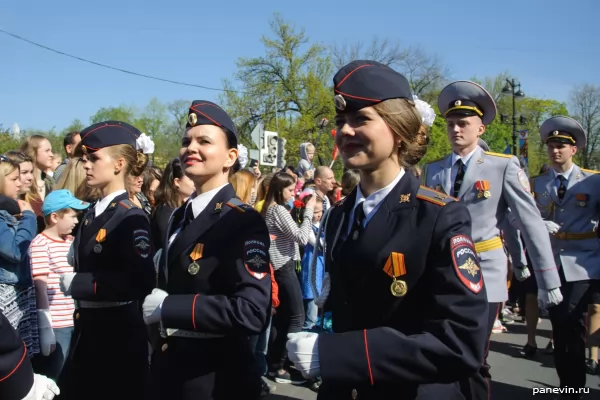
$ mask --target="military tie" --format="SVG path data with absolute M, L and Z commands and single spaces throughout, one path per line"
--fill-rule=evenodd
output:
M 352 228 L 353 233 L 352 234 L 352 239 L 355 241 L 363 230 L 363 223 L 366 217 L 363 206 L 364 201 L 358 204 L 355 208 L 354 212 L 354 216 Z
M 465 173 L 465 166 L 462 160 L 458 159 L 456 163 L 458 169 L 454 184 L 453 194 L 453 198 L 454 197 L 458 198 L 458 194 L 460 190 L 463 180 Z
M 560 182 L 558 190 L 558 196 L 561 201 L 562 201 L 565 195 L 567 189 L 566 188 L 565 184 L 566 178 L 562 175 L 558 175 L 559 182 Z
M 183 221 L 182 222 L 180 231 L 182 231 L 192 222 L 194 218 L 193 211 L 191 204 L 186 208 L 184 215 Z

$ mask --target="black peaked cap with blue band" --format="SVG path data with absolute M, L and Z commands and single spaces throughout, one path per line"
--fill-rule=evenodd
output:
M 492 96 L 480 85 L 476 83 L 468 81 L 456 81 L 443 88 L 438 98 L 438 107 L 441 113 L 445 118 L 452 115 L 463 116 L 479 116 L 484 125 L 488 125 L 495 119 L 497 112 L 496 104 Z
M 225 128 L 234 134 L 237 140 L 238 136 L 238 132 L 230 116 L 218 105 L 209 101 L 201 100 L 194 100 L 189 109 L 186 128 L 189 128 L 200 125 L 213 125 Z
M 354 111 L 371 106 L 386 100 L 398 98 L 412 99 L 411 89 L 408 80 L 401 74 L 389 67 L 376 61 L 362 60 L 357 60 L 351 62 L 340 69 L 335 75 L 333 79 L 335 97 L 334 98 L 335 106 L 338 111 Z
M 545 143 L 552 142 L 552 141 L 567 144 L 574 145 L 580 148 L 584 148 L 586 145 L 587 138 L 584 130 L 580 123 L 570 117 L 560 116 L 555 116 L 544 121 L 540 127 L 541 140 Z
M 80 132 L 82 149 L 84 153 L 91 153 L 105 147 L 125 144 L 136 148 L 136 141 L 142 133 L 138 129 L 131 125 L 120 121 L 105 121 L 91 125 Z

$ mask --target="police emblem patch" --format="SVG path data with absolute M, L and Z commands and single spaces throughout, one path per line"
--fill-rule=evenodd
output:
M 264 242 L 257 240 L 247 240 L 244 244 L 244 258 L 243 263 L 246 270 L 250 275 L 259 280 L 263 279 L 268 273 L 270 269 L 269 266 L 269 262 L 268 249 Z
M 520 183 L 523 188 L 523 189 L 529 193 L 531 192 L 531 189 L 529 180 L 526 174 L 523 170 L 520 170 L 518 173 L 518 178 Z
M 483 278 L 479 264 L 477 255 L 472 241 L 468 236 L 462 235 L 456 235 L 450 239 L 452 258 L 454 268 L 460 281 L 470 290 L 475 293 L 479 293 L 483 287 Z
M 150 243 L 149 234 L 147 230 L 136 230 L 133 232 L 134 246 L 134 250 L 136 254 L 145 259 L 150 255 L 151 251 L 151 247 Z

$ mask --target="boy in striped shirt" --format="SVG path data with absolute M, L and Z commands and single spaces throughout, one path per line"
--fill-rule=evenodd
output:
M 89 208 L 89 203 L 76 199 L 69 190 L 64 189 L 52 191 L 45 199 L 42 208 L 46 226 L 45 230 L 36 236 L 31 243 L 29 251 L 36 295 L 40 344 L 41 354 L 33 359 L 33 363 L 35 371 L 57 380 L 66 359 L 73 330 L 74 300 L 64 295 L 60 288 L 59 282 L 61 274 L 73 272 L 73 267 L 67 263 L 67 255 L 73 241 L 71 234 L 78 221 L 77 211 Z

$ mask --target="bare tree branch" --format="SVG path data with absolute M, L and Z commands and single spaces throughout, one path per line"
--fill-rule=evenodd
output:
M 574 118 L 580 122 L 587 135 L 587 144 L 585 148 L 580 150 L 582 163 L 584 168 L 592 168 L 597 169 L 600 165 L 600 158 L 598 153 L 600 142 L 600 86 L 585 84 L 576 87 L 571 93 L 571 108 Z

